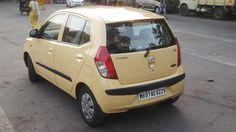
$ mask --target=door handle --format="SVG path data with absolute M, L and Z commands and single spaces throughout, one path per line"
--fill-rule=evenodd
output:
M 77 57 L 79 59 L 83 59 L 83 55 L 81 54 L 77 54 L 76 58 Z
M 77 61 L 80 62 L 83 60 L 83 55 L 81 54 L 77 54 L 76 57 Z
M 53 48 L 49 48 L 48 51 L 49 54 L 52 54 L 53 50 Z

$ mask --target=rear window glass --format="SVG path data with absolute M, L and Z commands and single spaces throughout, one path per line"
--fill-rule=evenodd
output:
M 147 48 L 154 49 L 162 48 L 174 45 L 174 38 L 168 26 L 164 20 L 141 20 L 139 21 L 125 22 L 108 24 L 106 25 L 107 35 L 107 46 L 109 53 L 125 53 L 143 51 L 149 49 Z

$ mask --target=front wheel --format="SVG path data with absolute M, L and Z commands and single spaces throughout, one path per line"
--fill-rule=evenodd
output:
M 140 5 L 139 4 L 138 9 L 142 10 L 140 9 L 143 9 L 142 5 Z
M 37 82 L 39 80 L 39 76 L 35 71 L 31 58 L 28 56 L 27 59 L 28 73 L 29 78 L 31 82 Z
M 225 14 L 225 10 L 223 8 L 219 7 L 217 8 L 215 8 L 213 13 L 214 17 L 213 15 L 214 18 L 219 20 L 224 18 L 226 13 Z
M 180 8 L 179 12 L 181 16 L 187 16 L 189 14 L 189 10 L 187 5 L 181 5 Z
M 102 111 L 96 100 L 91 91 L 87 87 L 83 87 L 80 91 L 79 93 L 78 100 L 79 107 L 80 111 L 80 113 L 83 119 L 88 125 L 93 126 L 97 126 L 101 124 L 104 120 L 105 116 L 103 115 L 105 115 Z

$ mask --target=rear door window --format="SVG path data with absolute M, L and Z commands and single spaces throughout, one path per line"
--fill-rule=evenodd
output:
M 62 41 L 75 44 L 80 44 L 80 41 L 82 34 L 84 26 L 85 26 L 86 20 L 80 17 L 74 15 L 70 15 L 68 21 L 67 21 L 63 36 Z
M 108 24 L 106 25 L 107 33 L 107 46 L 110 53 L 125 53 L 143 51 L 149 49 L 147 48 L 154 49 L 162 48 L 174 45 L 174 37 L 165 21 L 166 20 L 140 20 L 138 21 L 127 22 L 117 23 Z

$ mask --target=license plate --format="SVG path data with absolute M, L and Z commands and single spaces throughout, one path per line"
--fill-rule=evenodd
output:
M 166 94 L 166 89 L 167 88 L 163 87 L 161 88 L 160 88 L 148 91 L 143 92 L 138 94 L 139 100 L 141 101 L 152 98 L 159 96 L 161 96 Z

